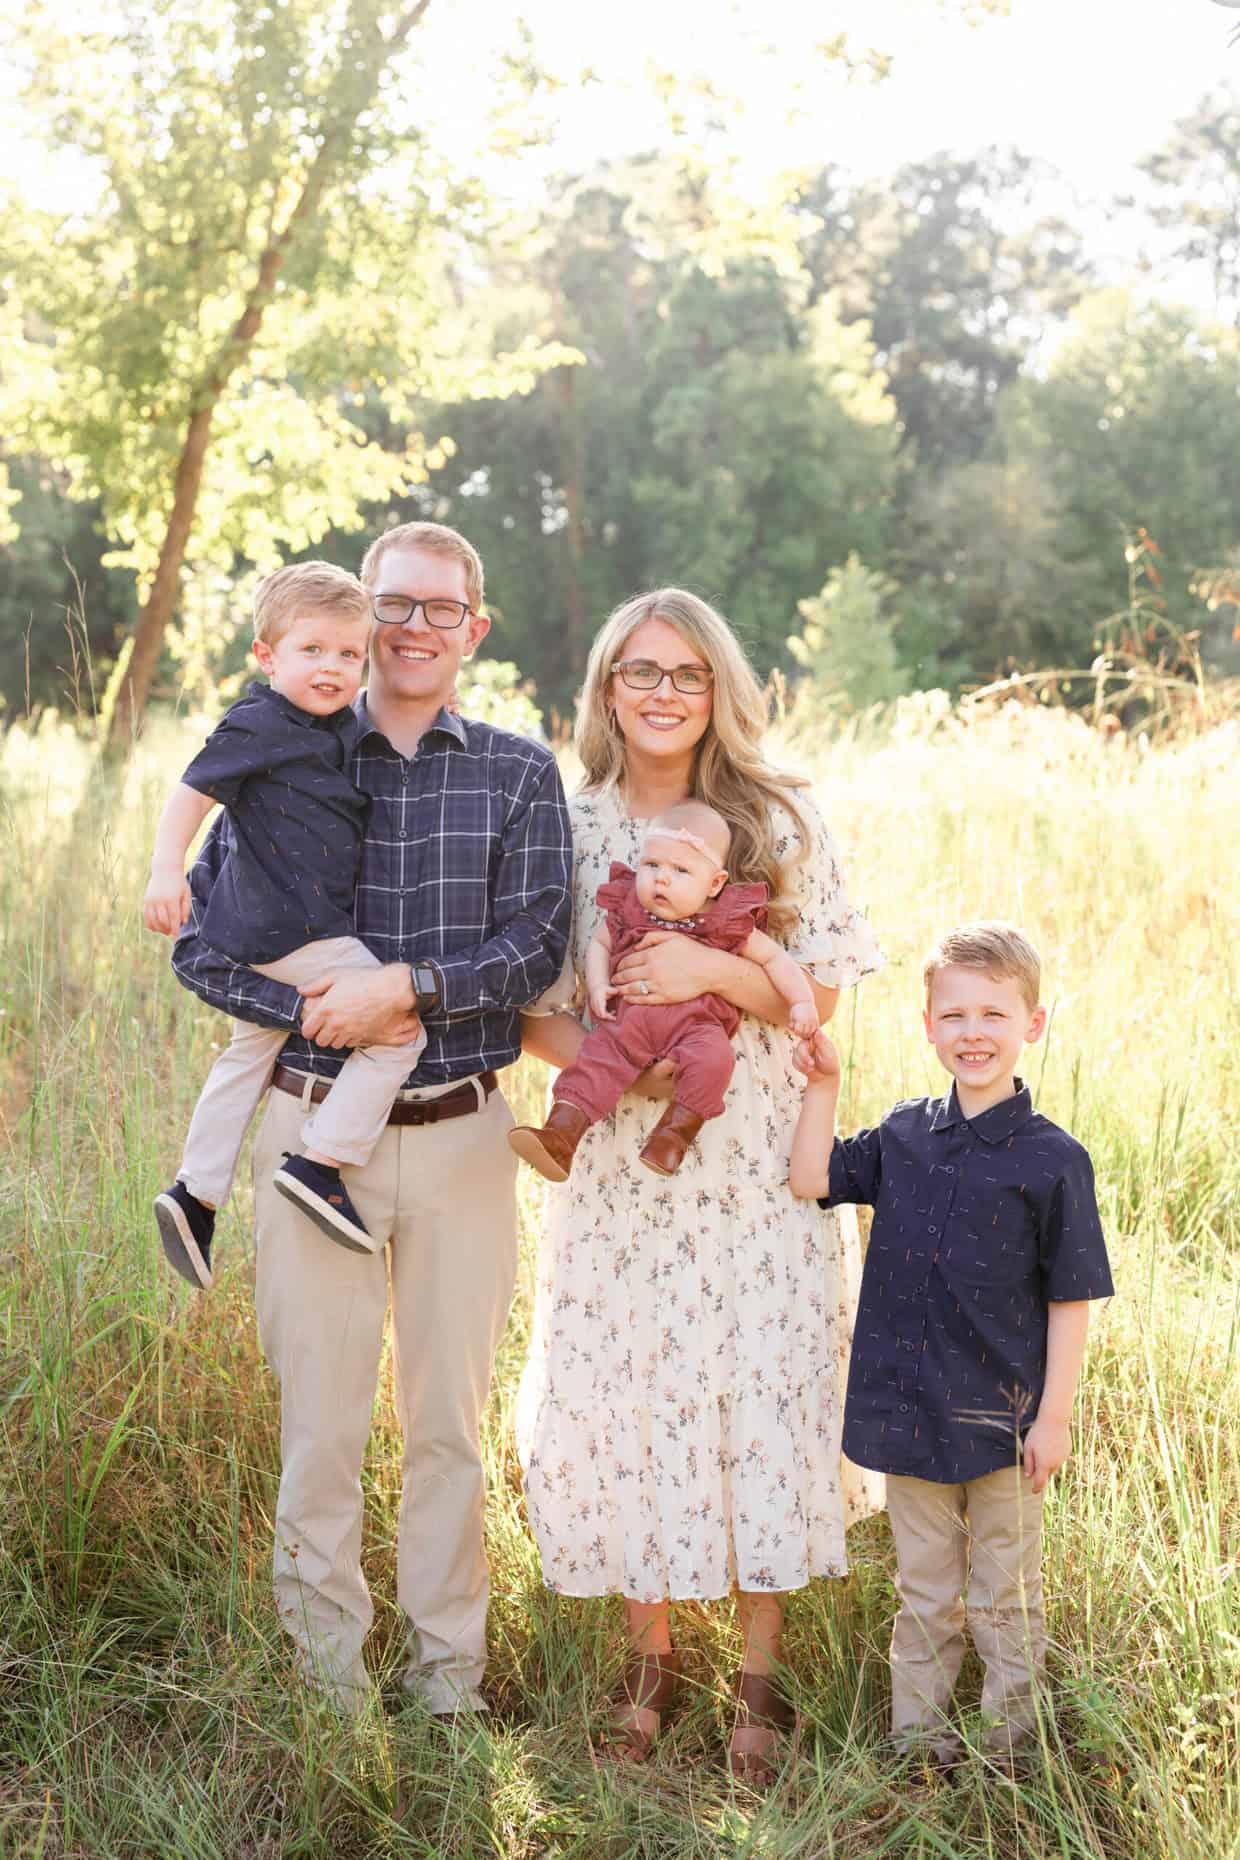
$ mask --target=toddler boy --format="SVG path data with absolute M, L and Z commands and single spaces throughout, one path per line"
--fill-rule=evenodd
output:
M 828 1206 L 860 1202 L 876 1209 L 859 1299 L 846 1401 L 843 1448 L 853 1462 L 885 1473 L 901 1596 L 891 1644 L 893 1737 L 906 1750 L 928 1745 L 934 1759 L 949 1765 L 961 1748 L 946 1713 L 963 1656 L 966 1620 L 985 1668 L 982 1708 L 988 1748 L 1006 1753 L 1031 1734 L 1046 1643 L 1040 1554 L 1043 1490 L 1070 1452 L 1070 1419 L 1086 1341 L 1089 1302 L 1113 1291 L 1088 1154 L 1072 1137 L 1035 1111 L 1016 1069 L 1022 1047 L 1044 1033 L 1039 955 L 1018 929 L 988 921 L 947 933 L 925 962 L 925 1032 L 954 1082 L 946 1097 L 900 1102 L 873 1128 L 844 1141 L 833 1134 L 840 1079 L 839 1057 L 824 1033 L 798 1045 L 797 1062 L 808 1081 L 792 1151 L 792 1191 Z
M 219 803 L 229 811 L 229 848 L 199 927 L 200 939 L 234 961 L 299 989 L 341 968 L 378 967 L 378 960 L 353 934 L 353 900 L 369 801 L 351 779 L 350 764 L 359 726 L 353 709 L 366 662 L 371 618 L 367 592 L 355 577 L 324 562 L 306 562 L 281 569 L 258 584 L 254 608 L 254 656 L 271 683 L 254 683 L 219 723 L 166 802 L 158 827 L 143 912 L 146 927 L 175 937 L 190 913 L 185 854 L 204 818 Z M 211 1286 L 210 1253 L 216 1210 L 227 1199 L 247 1126 L 271 1080 L 288 1033 L 237 1020 L 230 1044 L 211 1070 L 192 1119 L 177 1180 L 154 1203 L 161 1241 L 170 1264 L 195 1287 Z M 273 1184 L 335 1242 L 355 1251 L 374 1252 L 374 1243 L 341 1181 L 340 1164 L 364 1166 L 383 1132 L 393 1101 L 426 1045 L 422 1030 L 409 1044 L 355 1049 L 301 1132 L 305 1155 L 286 1155 Z

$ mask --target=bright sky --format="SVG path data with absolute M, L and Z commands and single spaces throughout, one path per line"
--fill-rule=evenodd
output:
M 591 66 L 606 82 L 572 88 L 559 104 L 556 167 L 586 165 L 593 156 L 649 146 L 661 138 L 658 112 L 641 94 L 641 72 L 649 59 L 682 75 L 702 71 L 747 104 L 736 130 L 736 147 L 757 174 L 807 162 L 836 161 L 860 173 L 883 173 L 898 162 L 948 147 L 964 152 L 998 141 L 1050 160 L 1084 195 L 1106 195 L 1131 181 L 1131 165 L 1213 86 L 1240 79 L 1240 46 L 1227 47 L 1240 15 L 1214 0 L 1011 0 L 1010 15 L 971 26 L 944 16 L 936 0 L 657 0 L 626 0 L 624 7 L 594 7 L 577 0 L 526 0 L 520 11 L 544 60 L 566 75 Z M 467 8 L 442 6 L 436 20 L 434 0 L 427 22 L 448 48 L 466 18 L 472 44 L 502 37 L 513 9 L 502 0 L 476 0 Z M 894 56 L 885 82 L 843 81 L 839 67 L 814 57 L 811 47 L 843 32 L 854 55 L 873 47 Z
M 1240 85 L 1240 45 L 1228 48 L 1229 33 L 1240 20 L 1240 1 L 1190 0 L 1011 0 L 1010 17 L 969 26 L 944 17 L 937 0 L 680 0 L 625 0 L 624 6 L 594 6 L 573 0 L 432 0 L 423 31 L 432 70 L 459 73 L 461 82 L 437 82 L 437 95 L 460 103 L 444 110 L 445 127 L 465 147 L 478 98 L 477 61 L 512 40 L 514 15 L 529 22 L 537 59 L 570 80 L 551 106 L 555 144 L 522 173 L 521 190 L 537 187 L 539 170 L 585 168 L 600 156 L 625 153 L 665 142 L 667 128 L 643 78 L 651 61 L 682 76 L 701 73 L 746 105 L 727 140 L 756 189 L 780 169 L 831 160 L 859 173 L 882 173 L 901 161 L 948 147 L 966 153 L 993 142 L 1009 144 L 1054 163 L 1081 197 L 1102 199 L 1132 183 L 1132 167 L 1207 90 L 1228 80 Z M 0 165 L 45 199 L 64 191 L 66 170 L 51 170 L 6 116 L 0 79 Z M 872 47 L 894 55 L 892 72 L 883 83 L 849 82 L 812 48 L 841 32 L 857 57 Z M 577 75 L 588 67 L 602 80 L 582 86 Z

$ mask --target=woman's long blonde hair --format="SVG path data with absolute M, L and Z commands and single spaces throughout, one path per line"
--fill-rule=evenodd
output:
M 713 703 L 710 721 L 697 749 L 690 793 L 723 815 L 733 834 L 728 870 L 736 882 L 765 882 L 771 895 L 767 918 L 773 934 L 787 936 L 796 925 L 796 910 L 788 895 L 788 878 L 809 852 L 809 828 L 793 792 L 808 785 L 803 777 L 775 769 L 765 759 L 761 744 L 768 722 L 768 701 L 729 625 L 708 603 L 686 590 L 666 588 L 632 598 L 614 610 L 593 643 L 576 718 L 574 744 L 584 770 L 582 791 L 596 791 L 620 783 L 624 767 L 624 741 L 608 701 L 612 670 L 632 633 L 646 621 L 657 618 L 672 626 L 713 671 Z M 801 841 L 799 852 L 782 867 L 776 858 L 771 808 L 778 805 L 792 817 Z

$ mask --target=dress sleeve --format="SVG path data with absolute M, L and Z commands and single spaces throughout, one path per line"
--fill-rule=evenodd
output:
M 850 901 L 845 889 L 837 848 L 813 801 L 802 791 L 797 794 L 797 806 L 804 815 L 812 838 L 807 856 L 791 874 L 790 892 L 800 917 L 789 938 L 788 951 L 823 987 L 848 987 L 883 966 L 884 958 L 870 925 Z M 777 853 L 781 861 L 794 856 L 801 840 L 791 819 L 784 815 L 776 821 Z

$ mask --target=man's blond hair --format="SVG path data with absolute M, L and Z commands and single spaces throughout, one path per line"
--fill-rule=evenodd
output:
M 265 577 L 256 587 L 253 605 L 253 632 L 255 640 L 274 646 L 296 619 L 306 614 L 330 615 L 342 619 L 370 620 L 369 596 L 359 579 L 349 572 L 323 561 L 313 560 L 286 566 Z
M 458 560 L 464 565 L 466 592 L 470 607 L 475 612 L 480 611 L 484 593 L 484 575 L 482 561 L 477 551 L 462 534 L 448 526 L 428 521 L 420 521 L 399 525 L 385 532 L 370 545 L 363 559 L 360 575 L 367 589 L 373 588 L 380 563 L 387 552 L 396 547 L 425 550 Z
M 992 979 L 1012 979 L 1017 982 L 1023 999 L 1031 1012 L 1040 1004 L 1041 960 L 1035 947 L 1017 926 L 991 919 L 958 926 L 940 938 L 926 959 L 923 973 L 928 1008 L 934 980 L 939 971 L 948 966 L 957 966 L 983 972 Z

